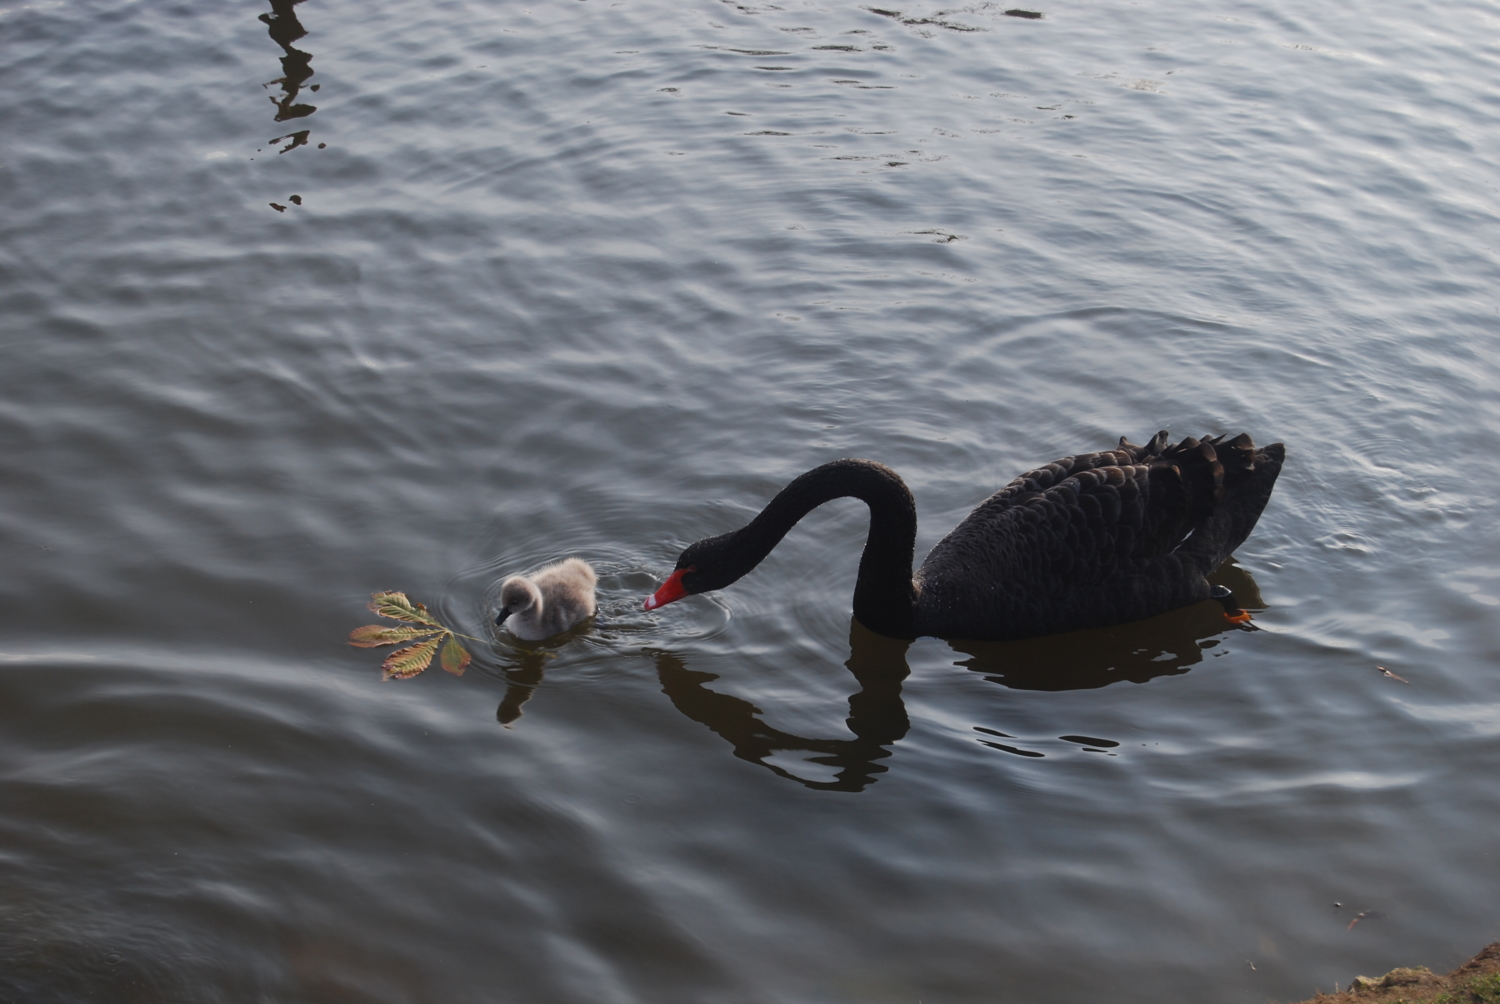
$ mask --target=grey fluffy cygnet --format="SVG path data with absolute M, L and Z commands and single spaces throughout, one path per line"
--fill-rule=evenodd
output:
M 500 598 L 501 608 L 494 623 L 504 626 L 518 638 L 531 641 L 544 639 L 562 633 L 596 613 L 595 589 L 597 576 L 589 564 L 577 558 L 570 558 L 538 570 L 529 577 L 511 576 L 502 583 Z

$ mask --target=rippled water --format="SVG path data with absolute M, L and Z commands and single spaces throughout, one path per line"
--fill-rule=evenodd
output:
M 1074 3 L 1009 17 L 1002 5 L 676 2 L 216 3 L 10 0 L 0 10 L 0 274 L 3 593 L 0 597 L 0 1000 L 16 1001 L 1078 1002 L 1292 998 L 1398 964 L 1451 965 L 1500 934 L 1500 540 L 1496 534 L 1500 16 L 1490 4 Z M 1108 631 L 1009 644 L 891 643 L 852 625 L 848 607 L 866 516 L 851 499 L 812 514 L 755 573 L 727 591 L 646 614 L 638 606 L 689 541 L 738 526 L 795 474 L 842 455 L 893 465 L 918 497 L 920 555 L 978 501 L 1024 468 L 1162 428 L 1286 441 L 1290 461 L 1260 526 L 1222 577 L 1261 600 L 1257 633 L 1226 632 L 1210 604 Z M 381 683 L 377 654 L 344 645 L 370 591 L 400 588 L 483 634 L 501 577 L 571 553 L 597 563 L 603 590 L 599 622 L 559 645 L 486 647 L 467 674 Z

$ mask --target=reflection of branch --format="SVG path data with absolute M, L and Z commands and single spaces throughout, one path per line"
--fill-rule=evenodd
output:
M 294 103 L 301 87 L 314 73 L 310 66 L 311 55 L 293 47 L 291 43 L 305 36 L 307 32 L 297 18 L 293 8 L 304 0 L 270 0 L 273 11 L 259 15 L 259 19 L 268 26 L 268 34 L 286 53 L 281 60 L 283 76 L 268 83 L 282 85 L 283 97 L 270 99 L 278 108 L 275 121 L 280 122 L 307 116 L 316 111 L 316 106 Z M 287 150 L 306 142 L 305 132 L 301 143 L 293 143 Z
M 281 122 L 310 115 L 316 111 L 316 106 L 305 104 L 290 104 L 296 95 L 295 87 L 286 97 L 279 101 L 272 97 L 272 103 L 277 105 L 279 111 L 273 119 L 277 122 Z
M 290 140 L 289 144 L 285 147 L 279 150 L 278 153 L 284 153 L 296 148 L 307 144 L 310 130 L 301 130 L 290 134 L 274 138 L 268 142 L 274 144 L 284 140 Z
M 259 19 L 268 25 L 270 37 L 286 50 L 292 51 L 291 44 L 308 34 L 297 18 L 293 8 L 304 0 L 270 0 L 272 13 L 259 15 Z

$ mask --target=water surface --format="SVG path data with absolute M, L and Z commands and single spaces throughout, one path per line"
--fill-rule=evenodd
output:
M 712 2 L 174 3 L 9 0 L 0 10 L 0 332 L 0 548 L 0 798 L 0 999 L 21 1001 L 1034 1002 L 1290 999 L 1399 964 L 1449 967 L 1500 934 L 1500 683 L 1497 378 L 1500 17 L 1486 4 L 1075 3 L 1017 18 L 998 5 Z M 1259 528 L 1221 575 L 1258 606 L 1256 633 L 1227 631 L 1210 604 L 1107 631 L 1003 645 L 879 639 L 848 613 L 866 515 L 851 499 L 820 509 L 733 589 L 646 614 L 639 604 L 691 540 L 737 527 L 796 474 L 838 456 L 870 456 L 900 471 L 919 502 L 919 556 L 986 494 L 1030 466 L 1160 429 L 1285 441 L 1290 460 Z M 470 671 L 382 684 L 376 654 L 343 644 L 373 590 L 405 589 L 469 633 L 484 634 L 501 577 L 572 553 L 601 569 L 602 616 L 559 645 L 480 645 Z

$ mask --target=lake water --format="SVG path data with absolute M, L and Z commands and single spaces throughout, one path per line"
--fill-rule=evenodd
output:
M 1294 998 L 1397 965 L 1452 966 L 1500 934 L 1500 463 L 1500 212 L 1500 10 L 1474 1 L 1051 3 L 1015 17 L 998 4 L 621 0 L 226 2 L 6 0 L 0 8 L 0 332 L 0 627 L 0 1000 L 23 1002 L 725 1002 L 1247 1002 Z M 646 614 L 639 606 L 690 541 L 739 526 L 796 474 L 844 455 L 891 464 L 917 496 L 920 556 L 975 504 L 1023 469 L 1161 429 L 1285 441 L 1289 462 L 1259 527 L 1220 577 L 1256 601 L 1259 632 L 1228 631 L 1211 603 L 1117 629 L 1003 645 L 885 641 L 851 624 L 850 598 L 867 516 L 853 499 L 814 512 L 757 571 L 728 590 Z M 381 682 L 378 652 L 346 645 L 372 591 L 397 588 L 486 639 L 500 578 L 575 553 L 601 569 L 601 617 L 561 644 L 478 644 L 468 673 Z

